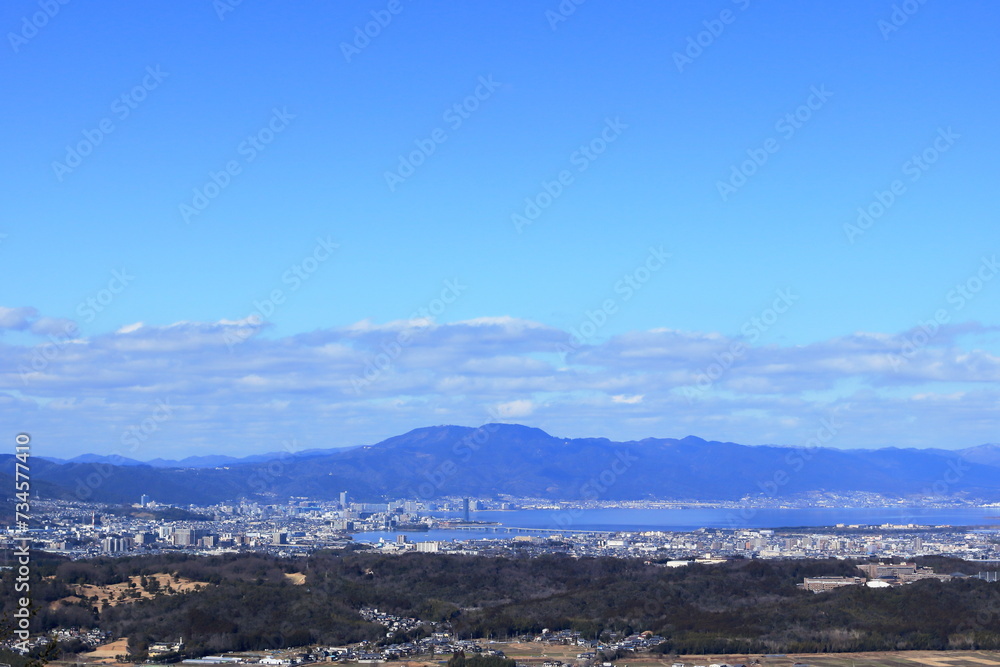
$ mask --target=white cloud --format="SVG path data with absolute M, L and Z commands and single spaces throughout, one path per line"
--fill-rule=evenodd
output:
M 137 322 L 132 324 L 123 326 L 114 333 L 122 335 L 131 333 L 135 332 L 139 330 L 143 327 L 143 322 Z
M 78 452 L 108 451 L 117 444 L 117 430 L 146 418 L 159 398 L 176 406 L 172 435 L 166 427 L 133 456 L 154 458 L 156 449 L 172 443 L 192 450 L 237 445 L 251 451 L 269 451 L 284 438 L 295 437 L 302 447 L 361 444 L 431 423 L 481 424 L 497 418 L 521 420 L 565 436 L 602 435 L 614 438 L 694 435 L 740 442 L 794 444 L 832 410 L 851 416 L 838 444 L 876 446 L 887 439 L 902 446 L 956 446 L 991 441 L 999 425 L 1000 357 L 971 343 L 989 344 L 992 330 L 973 324 L 947 328 L 894 363 L 912 334 L 859 333 L 801 346 L 748 346 L 724 368 L 712 367 L 740 340 L 716 333 L 663 330 L 627 333 L 578 349 L 557 365 L 559 346 L 571 341 L 570 333 L 534 322 L 501 317 L 442 324 L 409 320 L 381 325 L 370 322 L 274 339 L 259 334 L 267 325 L 252 321 L 178 322 L 168 326 L 132 324 L 110 334 L 63 342 L 0 346 L 0 395 L 18 398 L 0 402 L 0 418 Z M 0 324 L 25 327 L 41 320 L 33 308 L 0 310 Z M 236 345 L 227 344 L 234 332 L 251 332 Z
M 515 419 L 525 417 L 534 413 L 535 409 L 535 404 L 530 400 L 520 399 L 496 405 L 496 409 L 499 416 L 504 419 Z
M 28 307 L 11 308 L 0 306 L 0 329 L 6 329 L 19 330 L 27 328 L 33 320 L 37 318 L 38 314 L 36 309 Z

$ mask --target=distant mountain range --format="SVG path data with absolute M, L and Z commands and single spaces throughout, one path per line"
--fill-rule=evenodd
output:
M 38 457 L 57 464 L 78 463 L 103 463 L 119 466 L 149 466 L 159 468 L 208 468 L 265 462 L 288 456 L 288 452 L 271 452 L 269 453 L 239 457 L 220 455 L 191 456 L 178 460 L 158 458 L 147 461 L 142 461 L 118 455 L 83 454 L 71 459 L 61 459 L 53 457 Z M 347 448 L 331 448 L 306 450 L 291 455 L 302 458 L 325 455 L 343 452 Z
M 202 504 L 247 498 L 276 500 L 293 496 L 335 500 L 343 489 L 355 500 L 457 496 L 493 497 L 500 494 L 567 500 L 681 499 L 686 500 L 736 500 L 749 495 L 784 497 L 812 492 L 873 492 L 895 497 L 960 496 L 1000 500 L 1000 445 L 988 444 L 962 450 L 885 448 L 876 450 L 798 449 L 776 446 L 748 446 L 693 437 L 616 442 L 603 438 L 566 439 L 554 437 L 537 428 L 506 424 L 489 424 L 481 427 L 439 426 L 417 429 L 370 446 L 248 456 L 196 456 L 177 461 L 159 460 L 144 462 L 113 456 L 83 455 L 70 460 L 32 459 L 33 488 L 44 496 L 107 502 L 136 502 L 143 493 L 162 503 Z M 13 456 L 0 456 L 0 485 L 12 490 Z

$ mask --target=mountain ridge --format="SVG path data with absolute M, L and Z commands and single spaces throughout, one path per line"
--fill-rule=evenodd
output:
M 960 450 L 883 448 L 860 450 L 754 445 L 705 440 L 696 436 L 617 441 L 606 438 L 559 438 L 531 426 L 493 423 L 477 427 L 446 425 L 421 427 L 371 445 L 234 457 L 206 455 L 179 460 L 180 467 L 162 467 L 87 454 L 68 461 L 37 463 L 32 477 L 66 490 L 81 501 L 134 502 L 144 493 L 160 502 L 204 504 L 249 498 L 262 499 L 301 496 L 335 500 L 342 489 L 356 499 L 411 498 L 432 499 L 448 495 L 537 497 L 569 501 L 667 499 L 706 501 L 736 500 L 749 496 L 785 497 L 816 492 L 865 492 L 897 497 L 934 495 L 1000 499 L 1000 445 L 986 444 Z M 12 457 L 0 458 L 0 470 L 9 472 Z

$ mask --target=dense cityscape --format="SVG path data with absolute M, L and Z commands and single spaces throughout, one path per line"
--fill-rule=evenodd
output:
M 521 498 L 488 499 L 446 498 L 436 501 L 350 502 L 345 492 L 339 502 L 317 502 L 302 498 L 274 504 L 250 502 L 183 508 L 159 504 L 145 496 L 132 506 L 113 506 L 81 502 L 37 500 L 32 503 L 37 525 L 28 531 L 33 549 L 80 560 L 141 555 L 187 554 L 205 557 L 254 553 L 295 561 L 321 550 L 356 550 L 395 556 L 412 553 L 505 558 L 533 558 L 553 555 L 637 559 L 652 567 L 709 566 L 739 560 L 845 559 L 862 562 L 851 575 L 804 577 L 798 586 L 819 595 L 844 586 L 891 588 L 931 579 L 944 582 L 970 577 L 996 583 L 1000 551 L 1000 529 L 993 527 L 932 526 L 915 524 L 847 525 L 801 528 L 701 528 L 690 531 L 595 531 L 568 529 L 528 529 L 475 520 L 476 511 L 529 509 L 572 513 L 573 504 Z M 434 660 L 436 656 L 479 656 L 509 660 L 508 651 L 521 654 L 517 664 L 547 667 L 606 665 L 663 647 L 664 637 L 651 632 L 609 633 L 593 638 L 564 627 L 502 639 L 458 639 L 448 623 L 394 614 L 371 606 L 360 609 L 361 618 L 385 628 L 383 640 L 339 646 L 290 646 L 275 650 L 230 652 L 184 659 L 185 664 L 231 664 L 292 665 L 320 662 L 378 663 L 401 660 Z M 198 591 L 209 584 L 175 576 L 132 577 L 130 582 L 107 586 L 76 586 L 77 594 L 108 605 L 127 604 L 153 596 Z M 60 628 L 22 642 L 5 641 L 5 647 L 25 654 L 40 651 L 52 639 L 96 655 L 122 649 L 115 660 L 127 660 L 122 643 L 112 634 L 96 629 Z M 985 570 L 974 574 L 940 572 L 905 561 L 927 555 L 947 556 L 981 564 Z M 184 637 L 148 645 L 148 659 L 153 662 L 179 661 L 187 651 Z M 4 536 L 5 558 L 15 551 L 15 531 L 9 528 Z M 447 531 L 455 536 L 449 539 L 425 539 L 425 533 Z M 358 540 L 367 533 L 387 533 L 376 540 Z M 885 498 L 855 497 L 854 501 L 886 502 Z M 295 584 L 305 583 L 303 575 L 291 575 Z M 466 531 L 475 531 L 476 537 L 462 537 Z
M 718 505 L 728 509 L 729 525 L 685 531 L 649 530 L 577 530 L 571 520 L 578 505 L 531 499 L 487 499 L 447 498 L 434 502 L 406 500 L 378 503 L 350 502 L 345 492 L 338 503 L 295 499 L 278 505 L 249 502 L 180 508 L 161 505 L 144 496 L 132 508 L 56 500 L 36 500 L 32 505 L 36 519 L 29 533 L 36 547 L 78 558 L 125 554 L 187 552 L 206 555 L 254 551 L 289 557 L 304 556 L 318 549 L 366 548 L 383 553 L 431 552 L 489 555 L 564 553 L 574 556 L 610 556 L 679 561 L 737 558 L 908 558 L 925 555 L 943 555 L 970 560 L 989 561 L 1000 559 L 1000 529 L 996 526 L 932 526 L 913 523 L 868 525 L 845 524 L 821 527 L 756 528 L 742 525 L 756 508 L 731 503 Z M 552 528 L 524 527 L 474 520 L 477 510 L 539 509 L 550 513 Z M 15 530 L 6 530 L 6 546 L 13 546 Z M 849 500 L 886 503 L 887 499 L 866 497 Z M 609 504 L 633 508 L 650 504 L 632 502 Z M 379 533 L 377 539 L 365 539 L 365 533 Z M 843 497 L 822 502 L 848 501 Z

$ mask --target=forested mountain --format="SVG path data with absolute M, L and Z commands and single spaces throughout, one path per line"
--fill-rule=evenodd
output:
M 1000 446 L 985 445 L 965 450 L 884 448 L 875 450 L 799 449 L 776 446 L 748 446 L 693 437 L 616 442 L 603 438 L 559 439 L 539 429 L 507 424 L 490 424 L 479 428 L 440 426 L 417 429 L 370 446 L 294 454 L 275 454 L 268 460 L 229 461 L 218 467 L 175 468 L 146 465 L 113 465 L 106 461 L 86 459 L 61 463 L 34 458 L 31 476 L 36 484 L 51 483 L 46 493 L 106 502 L 134 502 L 143 492 L 159 502 L 200 504 L 245 498 L 283 498 L 291 495 L 334 500 L 343 489 L 356 499 L 431 498 L 452 495 L 488 497 L 500 494 L 568 500 L 597 499 L 645 499 L 735 500 L 748 495 L 786 496 L 811 492 L 873 492 L 891 496 L 965 495 L 989 499 L 1000 499 Z M 12 472 L 13 456 L 0 457 L 0 471 Z

